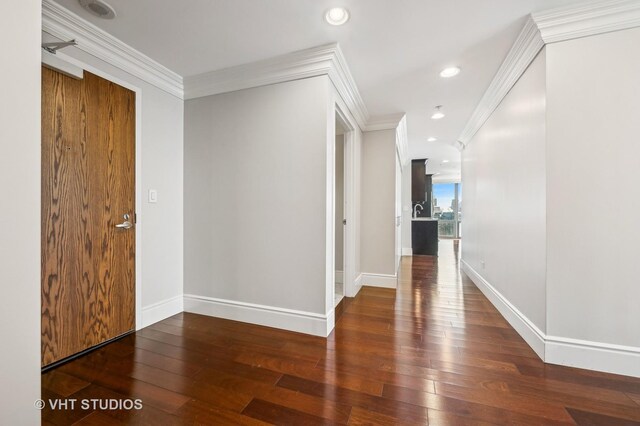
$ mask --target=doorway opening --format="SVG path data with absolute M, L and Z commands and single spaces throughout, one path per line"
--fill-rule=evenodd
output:
M 330 261 L 331 267 L 327 272 L 331 274 L 327 276 L 327 307 L 334 310 L 333 318 L 336 322 L 345 309 L 348 298 L 355 297 L 359 288 L 356 272 L 357 267 L 356 260 L 357 195 L 358 190 L 356 177 L 359 161 L 359 151 L 357 147 L 357 124 L 346 108 L 340 101 L 336 99 L 332 121 L 335 126 L 329 134 L 329 141 L 333 146 L 332 155 L 329 159 L 331 166 L 333 208 L 331 212 L 331 216 L 327 218 L 332 229 L 329 237 L 327 265 Z

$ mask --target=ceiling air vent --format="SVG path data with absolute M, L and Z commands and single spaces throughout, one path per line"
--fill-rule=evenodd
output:
M 80 5 L 86 10 L 93 15 L 103 19 L 113 19 L 116 17 L 116 13 L 113 7 L 101 0 L 79 0 Z

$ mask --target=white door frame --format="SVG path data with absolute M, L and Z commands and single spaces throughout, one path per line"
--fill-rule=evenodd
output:
M 404 225 L 402 219 L 402 189 L 403 173 L 401 157 L 397 149 L 396 148 L 395 153 L 396 182 L 395 183 L 396 187 L 395 192 L 395 218 L 396 222 L 395 233 L 395 273 L 398 280 L 402 254 L 402 228 Z
M 326 276 L 325 309 L 327 320 L 327 337 L 335 327 L 335 226 L 336 222 L 335 195 L 335 165 L 336 131 L 335 127 L 336 117 L 340 120 L 345 129 L 344 138 L 344 202 L 345 206 L 344 217 L 347 221 L 344 231 L 343 277 L 344 293 L 345 297 L 354 297 L 358 291 L 356 271 L 358 259 L 356 257 L 357 250 L 358 212 L 359 187 L 357 178 L 359 163 L 358 138 L 359 126 L 333 85 L 330 83 L 330 96 L 327 109 L 326 205 Z
M 355 151 L 355 128 L 337 102 L 335 105 L 335 116 L 338 118 L 345 129 L 344 138 L 344 160 L 343 199 L 343 214 L 346 221 L 343 231 L 343 275 L 344 295 L 348 297 L 354 297 L 356 292 L 355 289 L 355 238 L 356 234 L 355 195 L 354 185 L 355 179 L 354 169 Z M 335 146 L 335 129 L 334 131 L 334 148 Z M 335 207 L 334 205 L 334 224 L 335 222 Z M 334 171 L 334 186 L 335 184 L 335 169 Z
M 136 223 L 135 230 L 136 234 L 135 255 L 135 330 L 143 329 L 142 312 L 142 224 L 141 215 L 143 195 L 142 190 L 142 92 L 141 88 L 82 61 L 67 55 L 61 52 L 57 52 L 56 56 L 63 61 L 67 62 L 100 77 L 119 85 L 132 91 L 136 94 L 135 99 L 135 182 L 135 203 Z

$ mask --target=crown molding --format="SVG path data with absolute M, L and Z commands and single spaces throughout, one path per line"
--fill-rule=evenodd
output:
M 331 44 L 294 52 L 255 62 L 207 72 L 184 78 L 185 92 L 185 99 L 191 99 L 257 87 L 289 81 L 329 74 L 337 45 Z
M 334 43 L 334 59 L 332 62 L 333 66 L 329 74 L 330 79 L 357 122 L 360 128 L 364 130 L 369 119 L 369 113 L 360 94 L 355 81 L 349 69 L 345 58 L 338 44 Z
M 400 161 L 403 166 L 408 164 L 410 159 L 409 154 L 408 137 L 406 115 L 403 114 L 401 119 L 398 124 L 396 128 L 396 142 L 397 150 Z
M 265 60 L 184 78 L 58 4 L 52 0 L 42 0 L 42 30 L 53 36 L 63 40 L 74 39 L 78 42 L 76 48 L 123 70 L 181 99 L 190 99 L 300 79 L 324 75 L 328 76 L 362 130 L 366 129 L 369 119 L 369 115 L 340 47 L 335 43 L 299 51 Z
M 640 26 L 640 0 L 603 0 L 531 14 L 525 25 L 481 100 L 468 121 L 458 139 L 465 147 L 502 101 L 507 94 L 523 74 L 545 44 L 558 42 L 615 31 L 627 29 Z
M 328 75 L 349 110 L 356 120 L 360 128 L 364 130 L 369 119 L 369 115 L 352 76 L 347 65 L 346 60 L 338 44 L 333 43 L 283 55 L 260 61 L 196 75 L 184 78 L 185 99 L 191 99 L 284 82 L 324 75 Z
M 564 7 L 531 14 L 540 32 L 545 44 L 557 42 L 609 32 L 627 29 L 640 26 L 640 2 L 636 0 L 607 0 L 603 1 L 591 2 L 577 6 Z
M 460 152 L 462 153 L 464 151 L 465 147 L 465 146 L 461 141 L 457 140 L 454 141 L 452 140 L 445 142 L 449 145 L 455 148 Z
M 51 0 L 42 0 L 42 30 L 53 36 L 63 40 L 74 39 L 78 42 L 77 48 L 91 55 L 123 70 L 179 98 L 183 98 L 183 81 L 182 77 L 145 55 Z
M 370 117 L 365 126 L 364 131 L 374 131 L 383 130 L 396 129 L 405 116 L 405 113 L 397 113 L 381 116 Z
M 540 33 L 533 19 L 530 16 L 492 81 L 464 128 L 458 139 L 462 144 L 467 145 L 473 137 L 491 115 L 537 55 L 544 46 Z

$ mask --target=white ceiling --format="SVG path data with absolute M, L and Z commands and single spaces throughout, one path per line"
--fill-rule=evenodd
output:
M 430 158 L 431 173 L 439 173 L 435 179 L 460 179 L 460 154 L 451 144 L 456 140 L 530 13 L 584 0 L 238 0 L 106 0 L 116 9 L 118 17 L 111 21 L 96 18 L 80 7 L 77 0 L 56 0 L 61 4 L 182 76 L 188 76 L 255 61 L 332 42 L 339 42 L 367 107 L 372 116 L 406 112 L 411 158 Z M 345 26 L 333 27 L 323 21 L 324 11 L 336 5 L 348 7 L 352 18 Z M 450 79 L 443 79 L 437 74 L 448 65 L 461 66 L 462 74 Z M 446 117 L 438 122 L 429 118 L 435 105 L 443 105 Z M 426 142 L 429 136 L 437 137 L 439 142 Z M 441 164 L 446 158 L 450 163 Z

